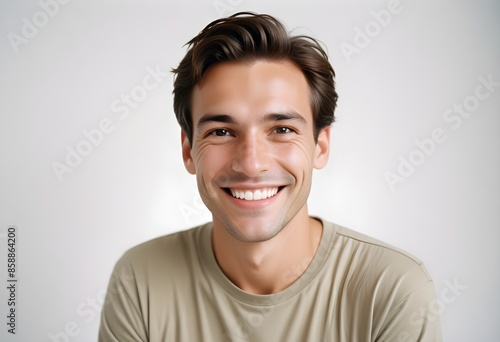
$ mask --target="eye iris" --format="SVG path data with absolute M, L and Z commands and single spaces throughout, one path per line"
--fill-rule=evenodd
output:
M 227 135 L 227 130 L 221 129 L 218 130 L 216 130 L 215 133 L 217 136 L 223 136 Z

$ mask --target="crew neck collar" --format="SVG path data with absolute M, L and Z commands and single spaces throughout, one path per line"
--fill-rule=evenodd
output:
M 212 231 L 213 227 L 211 222 L 202 227 L 202 231 L 200 245 L 201 258 L 207 271 L 207 276 L 213 278 L 220 286 L 224 291 L 237 300 L 252 305 L 274 305 L 285 301 L 292 297 L 298 293 L 309 284 L 312 279 L 320 272 L 331 250 L 331 246 L 334 236 L 334 229 L 333 224 L 315 216 L 322 224 L 323 228 L 321 239 L 317 250 L 312 260 L 303 274 L 294 282 L 282 291 L 272 294 L 265 295 L 253 294 L 242 290 L 229 280 L 220 268 L 215 258 L 211 241 Z

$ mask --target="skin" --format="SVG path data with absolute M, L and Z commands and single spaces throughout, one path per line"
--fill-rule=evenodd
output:
M 182 151 L 186 169 L 196 176 L 201 197 L 213 216 L 212 244 L 218 264 L 229 279 L 244 291 L 259 294 L 269 294 L 283 290 L 296 280 L 308 266 L 318 247 L 322 231 L 322 223 L 308 216 L 307 199 L 310 191 L 313 168 L 320 169 L 327 164 L 329 152 L 330 126 L 320 130 L 316 143 L 313 134 L 313 117 L 311 109 L 310 90 L 306 79 L 299 68 L 289 61 L 269 61 L 259 60 L 250 63 L 227 62 L 211 67 L 193 91 L 192 104 L 193 137 L 192 146 L 186 136 L 182 134 Z M 233 197 L 230 189 L 244 193 L 258 189 L 273 189 L 277 193 L 269 198 L 250 201 Z

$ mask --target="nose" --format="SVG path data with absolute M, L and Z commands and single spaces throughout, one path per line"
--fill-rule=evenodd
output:
M 254 177 L 258 176 L 263 172 L 269 170 L 271 163 L 270 149 L 265 140 L 265 138 L 254 135 L 249 135 L 251 136 L 242 137 L 240 142 L 235 147 L 232 164 L 233 171 L 244 174 L 248 177 Z

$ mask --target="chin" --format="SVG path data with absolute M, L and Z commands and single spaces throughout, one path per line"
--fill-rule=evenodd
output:
M 263 242 L 271 240 L 281 232 L 285 225 L 282 220 L 275 220 L 275 224 L 268 224 L 269 220 L 258 219 L 250 219 L 245 222 L 238 223 L 233 221 L 229 222 L 228 220 L 222 222 L 224 227 L 229 234 L 235 239 L 242 242 Z

